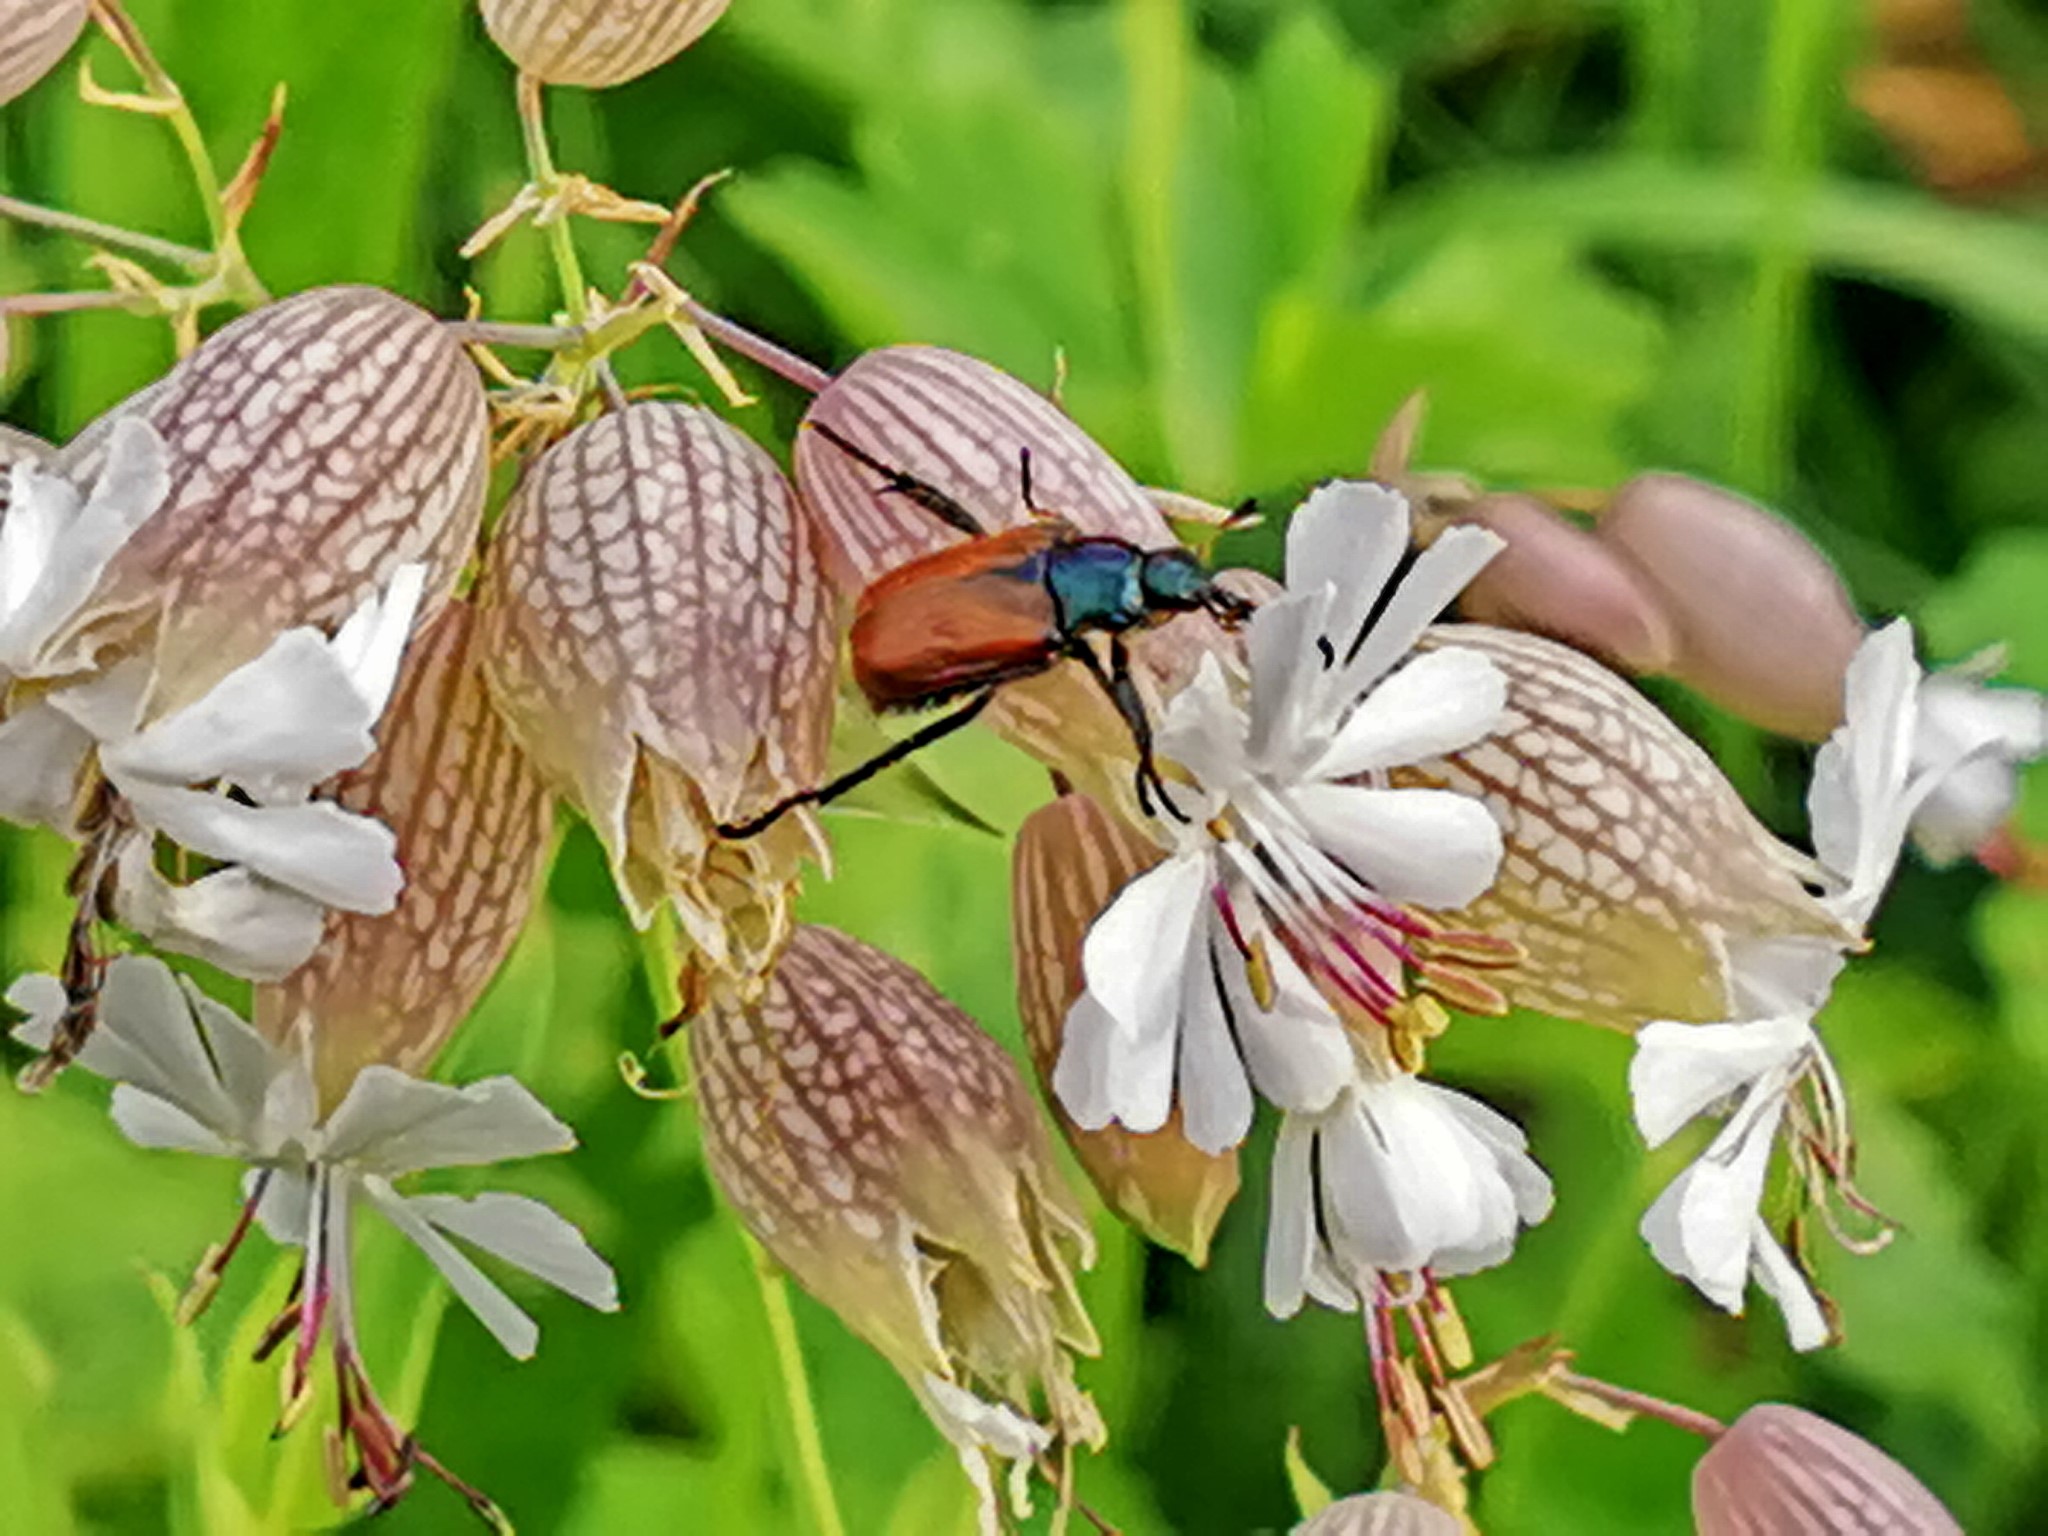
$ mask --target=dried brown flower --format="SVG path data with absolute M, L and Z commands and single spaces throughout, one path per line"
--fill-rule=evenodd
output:
M 429 566 L 425 616 L 451 591 L 469 555 L 484 502 L 487 442 L 484 394 L 474 367 L 436 319 L 416 306 L 376 288 L 319 288 L 268 306 L 222 329 L 160 381 L 85 428 L 53 465 L 81 485 L 97 476 L 114 420 L 135 412 L 149 419 L 169 448 L 171 485 L 167 500 L 111 561 L 95 591 L 50 645 L 48 653 L 85 671 L 108 656 L 154 644 L 159 672 L 157 712 L 191 701 L 291 625 L 335 626 L 409 561 Z
M 795 869 L 815 830 L 801 814 L 751 840 L 721 842 L 713 827 L 819 781 L 826 761 L 835 662 L 831 604 L 806 529 L 777 465 L 760 447 L 710 412 L 680 405 L 642 402 L 569 434 L 530 469 L 498 529 L 483 580 L 485 669 L 500 707 L 543 774 L 584 812 L 607 848 L 623 898 L 639 922 L 671 898 L 690 936 L 715 966 L 750 971 L 764 965 L 786 934 Z
M 1024 1464 L 1055 1442 L 1099 1444 L 1105 1433 L 1091 1401 L 1074 1382 L 1072 1354 L 1097 1352 L 1096 1336 L 1074 1288 L 1072 1265 L 1092 1259 L 1092 1236 L 1058 1170 L 1031 1096 L 1010 1058 L 966 1016 L 903 963 L 830 929 L 798 928 L 762 997 L 748 1005 L 727 998 L 691 1023 L 689 1037 L 708 1164 L 742 1219 L 779 1262 L 899 1370 L 942 1431 L 955 1441 L 992 1514 L 987 1455 Z
M 1240 1188 L 1237 1153 L 1209 1154 L 1191 1145 L 1180 1130 L 1179 1112 L 1157 1133 L 1134 1133 L 1113 1122 L 1098 1131 L 1082 1130 L 1058 1104 L 1049 1087 L 1069 1010 L 1085 987 L 1080 954 L 1087 929 L 1122 886 L 1164 857 L 1155 845 L 1086 797 L 1070 793 L 1041 808 L 1018 830 L 1013 869 L 1013 935 L 1020 1011 L 1035 1068 L 1059 1125 L 1088 1176 L 1111 1208 L 1155 1242 L 1181 1253 L 1197 1266 L 1205 1265 L 1215 1227 Z
M 394 830 L 407 880 L 396 909 L 383 917 L 331 912 L 319 951 L 282 984 L 256 988 L 255 1021 L 271 1039 L 284 1039 L 302 1017 L 315 1025 L 316 1077 L 329 1104 L 372 1061 L 419 1075 L 476 1003 L 524 926 L 548 852 L 552 803 L 541 781 L 488 699 L 479 669 L 477 612 L 467 601 L 452 602 L 413 640 L 379 733 L 381 746 L 367 764 L 337 781 L 334 798 L 345 808 L 378 818 Z
M 621 84 L 661 66 L 699 38 L 724 14 L 730 0 L 480 0 L 485 26 L 494 41 L 525 72 L 548 84 L 599 88 Z

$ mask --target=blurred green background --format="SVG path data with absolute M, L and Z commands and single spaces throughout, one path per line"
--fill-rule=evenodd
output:
M 2027 0 L 1876 5 L 1843 0 L 742 0 L 682 59 L 618 91 L 549 93 L 561 164 L 662 202 L 714 167 L 733 166 L 675 266 L 699 297 L 829 364 L 883 341 L 946 342 L 1049 386 L 1063 351 L 1068 408 L 1147 481 L 1280 508 L 1315 479 L 1360 469 L 1386 415 L 1417 387 L 1434 400 L 1422 461 L 1511 487 L 1601 487 L 1648 466 L 1704 474 L 1785 508 L 1838 559 L 1868 611 L 1914 615 L 1938 660 L 2008 639 L 2016 680 L 2048 683 L 2048 199 L 2025 137 L 2048 117 L 2048 18 Z M 1729 1416 L 1762 1399 L 1815 1407 L 1880 1442 L 1937 1489 L 1973 1533 L 2048 1529 L 2048 1000 L 2048 892 L 1909 868 L 1824 1026 L 1857 1100 L 1867 1189 L 1906 1230 L 1876 1258 L 1823 1257 L 1850 1334 L 1843 1349 L 1795 1361 L 1768 1306 L 1731 1321 L 1659 1271 L 1634 1235 L 1638 1213 L 1691 1149 L 1645 1160 L 1626 1121 L 1624 1039 L 1538 1016 L 1460 1023 L 1432 1063 L 1525 1122 L 1560 1196 L 1511 1266 L 1459 1288 L 1481 1354 L 1554 1330 L 1595 1374 Z M 446 1065 L 453 1076 L 514 1067 L 583 1134 L 581 1153 L 493 1178 L 553 1199 L 617 1262 L 629 1307 L 613 1319 L 525 1290 L 545 1329 L 540 1359 L 517 1367 L 441 1295 L 418 1254 L 367 1238 L 365 1327 L 379 1379 L 442 1459 L 493 1493 L 527 1532 L 803 1531 L 785 1413 L 750 1263 L 705 1179 L 687 1103 L 647 1104 L 621 1086 L 615 1053 L 647 1045 L 653 1012 L 593 844 L 569 837 L 542 915 Z M 326 1519 L 315 1428 L 273 1445 L 274 1373 L 242 1362 L 285 1276 L 254 1253 L 198 1330 L 172 1331 L 160 1299 L 231 1219 L 232 1171 L 129 1149 L 103 1117 L 104 1088 L 76 1073 L 41 1103 L 0 1092 L 0 1532 L 301 1530 Z M 231 167 L 282 79 L 292 106 L 246 242 L 275 292 L 340 280 L 382 283 L 452 316 L 473 283 L 495 319 L 544 319 L 555 298 L 540 239 L 521 231 L 472 270 L 454 248 L 523 181 L 509 69 L 460 0 L 133 0 L 133 9 Z M 1284 1435 L 1299 1424 L 1308 1461 L 1338 1489 L 1369 1485 L 1379 1458 L 1356 1322 L 1321 1314 L 1278 1325 L 1259 1306 L 1264 1162 L 1256 1149 L 1207 1274 L 1144 1248 L 1110 1222 L 1087 1294 L 1111 1348 L 1083 1371 L 1114 1430 L 1081 1490 L 1130 1533 L 1285 1530 Z M 979 831 L 850 813 L 833 817 L 842 874 L 806 907 L 907 957 L 1013 1046 L 1004 843 Z M 1683 1531 L 1695 1441 L 1651 1423 L 1619 1439 L 1535 1401 L 1505 1410 L 1477 1513 L 1499 1533 Z M 899 1536 L 964 1529 L 968 1506 L 951 1460 L 886 1367 L 799 1297 L 826 1445 L 850 1529 Z M 161 125 L 80 104 L 74 60 L 0 119 L 0 188 L 194 243 L 205 228 Z M 169 364 L 164 327 L 104 314 L 18 326 L 0 398 L 8 421 L 59 438 Z M 0 955 L 10 976 L 61 952 L 63 849 L 0 835 Z M 1803 754 L 1670 693 L 1769 822 L 1798 834 Z M 991 742 L 960 742 L 931 771 L 997 827 L 1026 813 L 1043 780 Z M 0 291 L 93 285 L 78 244 L 0 225 Z M 655 337 L 623 360 L 627 382 L 701 381 L 673 341 Z M 458 1501 L 427 1485 L 379 1529 L 462 1530 Z M 585 226 L 586 266 L 614 290 L 642 234 Z M 778 442 L 801 402 L 768 380 L 747 428 Z M 2048 781 L 2034 780 L 2022 816 L 2048 839 Z M 1271 560 L 1272 530 L 1234 537 L 1231 557 Z M 85 49 L 102 81 L 126 83 L 121 62 L 99 41 Z

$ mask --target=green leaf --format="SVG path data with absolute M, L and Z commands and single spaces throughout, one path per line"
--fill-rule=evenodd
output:
M 1333 1493 L 1310 1467 L 1303 1452 L 1300 1426 L 1289 1426 L 1283 1452 L 1287 1478 L 1299 1516 L 1304 1520 L 1314 1517 L 1333 1502 Z

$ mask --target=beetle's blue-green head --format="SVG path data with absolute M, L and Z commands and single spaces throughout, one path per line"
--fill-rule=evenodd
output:
M 1193 553 L 1183 548 L 1177 547 L 1145 553 L 1140 573 L 1140 585 L 1147 607 L 1154 611 L 1174 612 L 1208 610 L 1228 627 L 1235 627 L 1248 619 L 1253 609 L 1250 603 L 1218 587 Z

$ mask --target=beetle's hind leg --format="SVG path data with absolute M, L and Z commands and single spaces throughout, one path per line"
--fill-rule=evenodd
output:
M 1085 639 L 1077 640 L 1072 651 L 1107 694 L 1131 733 L 1140 760 L 1133 779 L 1140 808 L 1147 817 L 1157 817 L 1162 810 L 1175 821 L 1186 823 L 1191 819 L 1175 804 L 1156 765 L 1151 724 L 1131 673 L 1128 647 L 1121 635 L 1110 636 L 1110 659 L 1107 668 Z
M 888 465 L 825 423 L 812 419 L 804 424 L 854 460 L 884 477 L 883 494 L 902 494 L 950 526 L 972 537 L 984 537 L 988 531 L 965 507 L 944 491 L 902 469 Z

